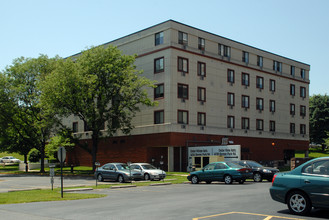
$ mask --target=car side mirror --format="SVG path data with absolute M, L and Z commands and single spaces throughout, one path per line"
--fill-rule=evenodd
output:
M 114 168 L 114 171 L 117 172 L 117 168 Z
M 204 168 L 202 168 L 203 173 L 204 172 Z

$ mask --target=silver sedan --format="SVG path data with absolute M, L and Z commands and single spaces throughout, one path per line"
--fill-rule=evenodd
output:
M 166 172 L 160 169 L 158 169 L 152 165 L 147 163 L 134 163 L 130 165 L 130 168 L 133 170 L 141 172 L 143 175 L 145 180 L 152 180 L 156 179 L 161 180 L 165 178 L 166 176 Z

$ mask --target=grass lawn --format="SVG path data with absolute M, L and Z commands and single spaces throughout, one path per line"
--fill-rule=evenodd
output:
M 21 191 L 4 193 L 0 193 L 0 204 L 26 203 L 33 202 L 50 201 L 54 201 L 75 200 L 82 199 L 99 198 L 104 197 L 107 195 L 97 194 L 91 194 L 69 193 L 65 193 L 63 194 L 63 198 L 61 198 L 61 190 L 57 188 L 53 190 L 53 191 L 49 189 L 50 190 L 35 190 Z
M 329 149 L 325 149 L 323 152 L 321 147 L 317 147 L 315 148 L 309 148 L 309 157 L 314 158 L 329 156 Z M 295 155 L 296 158 L 303 158 L 305 157 L 305 153 L 303 152 L 296 152 Z

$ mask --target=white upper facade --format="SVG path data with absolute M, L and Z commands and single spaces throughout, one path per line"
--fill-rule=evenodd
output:
M 309 65 L 271 53 L 198 29 L 170 20 L 157 25 L 108 43 L 116 46 L 125 54 L 138 54 L 135 64 L 139 70 L 144 70 L 144 76 L 155 81 L 159 87 L 155 89 L 149 89 L 149 97 L 157 101 L 158 105 L 154 107 L 143 107 L 134 119 L 135 128 L 131 134 L 147 134 L 169 132 L 193 133 L 232 136 L 243 136 L 263 138 L 308 140 L 309 108 Z M 76 117 L 70 117 L 67 122 L 69 126 L 74 122 L 78 125 L 78 131 L 83 133 L 83 123 Z

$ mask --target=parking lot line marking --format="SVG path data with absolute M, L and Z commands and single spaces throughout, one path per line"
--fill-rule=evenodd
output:
M 213 215 L 205 216 L 194 218 L 191 220 L 196 220 L 210 218 L 226 215 L 238 214 L 247 215 L 251 215 L 267 217 L 263 220 L 269 220 L 273 218 L 285 219 L 294 220 L 304 220 L 300 218 L 295 218 L 280 216 L 275 216 L 263 214 L 254 213 L 238 212 L 228 212 L 226 213 L 217 214 Z

